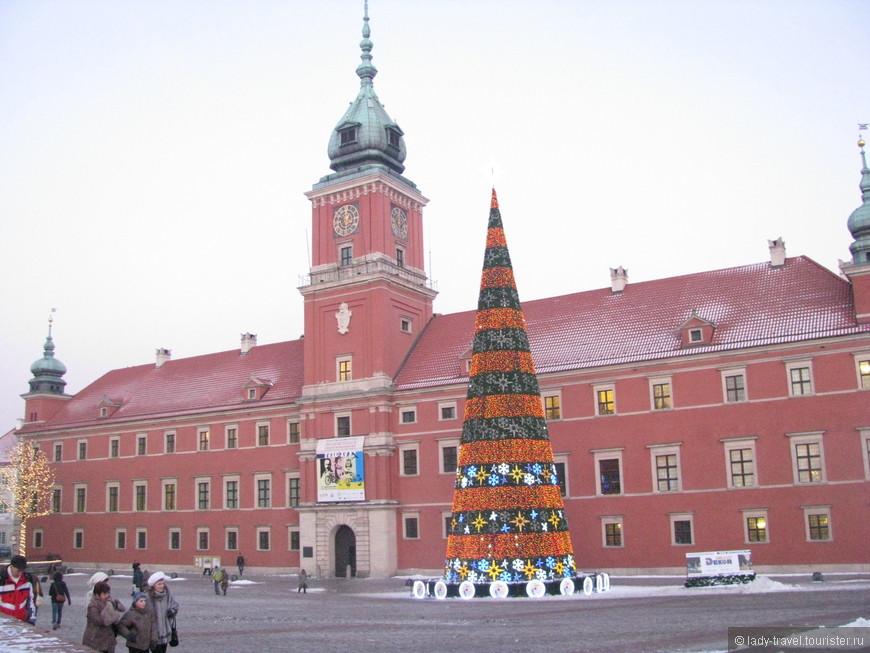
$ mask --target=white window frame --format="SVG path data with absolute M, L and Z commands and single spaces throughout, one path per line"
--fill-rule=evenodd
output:
M 791 456 L 793 476 L 794 485 L 811 486 L 821 483 L 825 483 L 827 479 L 824 448 L 823 431 L 817 432 L 785 434 L 789 439 L 789 445 Z M 821 479 L 818 481 L 803 481 L 799 480 L 799 476 L 797 446 L 804 444 L 813 444 L 815 443 L 819 444 L 819 451 L 821 471 Z
M 209 427 L 199 427 L 197 430 L 197 451 L 205 452 L 211 450 L 211 436 Z M 203 441 L 203 435 L 205 436 Z M 203 449 L 203 444 L 205 445 Z
M 171 430 L 169 431 L 165 431 L 163 440 L 164 448 L 164 453 L 168 454 L 172 454 L 176 453 L 177 449 L 177 435 L 175 430 Z M 168 444 L 171 435 L 172 442 L 172 451 L 169 451 Z
M 300 444 L 302 437 L 302 421 L 298 419 L 287 419 L 287 443 L 292 445 L 293 444 Z M 293 439 L 292 434 L 293 429 L 291 427 L 295 424 L 296 426 L 296 440 Z
M 161 479 L 161 507 L 162 511 L 178 511 L 179 491 L 179 487 L 177 478 L 167 478 L 165 479 Z M 167 507 L 166 502 L 166 488 L 171 485 L 175 487 L 174 493 L 175 497 L 174 499 L 175 503 L 175 507 Z
M 74 528 L 73 533 L 73 549 L 80 550 L 84 548 L 84 528 Z
M 695 546 L 696 544 L 696 533 L 694 525 L 694 513 L 690 512 L 683 512 L 679 513 L 668 513 L 669 521 L 671 545 L 680 547 Z M 687 543 L 676 543 L 675 523 L 678 521 L 687 521 L 690 523 L 691 537 L 691 542 Z
M 857 385 L 859 390 L 870 390 L 870 381 L 867 382 L 866 385 L 862 383 L 861 363 L 864 362 L 870 367 L 870 352 L 862 352 L 854 354 Z
M 127 535 L 128 535 L 126 527 L 120 527 L 115 529 L 114 546 L 115 550 L 127 550 L 129 542 Z M 118 546 L 119 538 L 120 535 L 123 535 L 125 547 Z
M 419 442 L 406 442 L 399 445 L 398 449 L 399 453 L 399 473 L 400 477 L 420 477 L 421 465 L 419 449 Z M 414 451 L 416 460 L 416 472 L 412 474 L 407 474 L 405 471 L 405 451 Z
M 137 550 L 148 550 L 148 533 L 146 528 L 136 528 L 135 536 L 134 549 Z M 140 542 L 144 535 L 144 546 L 140 546 Z
M 770 528 L 770 522 L 768 516 L 768 509 L 763 508 L 757 509 L 743 509 L 740 511 L 742 516 L 743 527 L 744 543 L 748 545 L 755 545 L 766 544 L 771 541 Z M 765 535 L 765 540 L 761 541 L 756 540 L 750 541 L 749 532 L 749 518 L 764 519 L 765 525 L 764 529 Z
M 42 528 L 38 529 L 34 529 L 33 533 L 32 546 L 35 549 L 42 549 L 44 546 L 44 532 Z
M 561 421 L 564 417 L 564 407 L 562 399 L 561 390 L 551 391 L 552 390 L 541 391 L 541 397 L 542 407 L 544 414 L 545 421 Z M 547 399 L 551 398 L 556 398 L 558 401 L 558 417 L 547 417 Z
M 239 534 L 239 528 L 236 526 L 232 526 L 230 527 L 225 527 L 224 532 L 224 546 L 225 550 L 230 551 L 237 551 L 240 549 Z M 230 547 L 229 537 L 231 533 L 235 534 L 235 547 Z
M 172 551 L 176 551 L 181 550 L 182 545 L 181 542 L 181 529 L 176 527 L 177 528 L 170 528 L 167 533 L 168 540 L 167 541 L 167 550 Z M 172 537 L 174 533 L 178 533 L 178 547 L 173 549 L 172 542 Z
M 416 405 L 399 406 L 399 425 L 417 424 L 417 409 Z M 411 419 L 407 421 L 405 420 L 406 415 L 410 415 Z
M 301 534 L 300 529 L 298 525 L 290 525 L 287 529 L 287 543 L 288 551 L 301 551 Z M 293 548 L 293 533 L 298 534 L 298 538 L 297 538 L 299 546 L 297 548 Z
M 870 480 L 870 427 L 859 427 L 858 429 L 860 438 L 863 461 L 865 477 L 865 479 Z
M 703 343 L 703 330 L 700 328 L 689 328 L 688 331 L 688 342 L 691 344 Z
M 211 547 L 210 527 L 197 527 L 196 532 L 196 543 L 195 547 L 197 551 L 208 551 Z M 202 532 L 206 534 L 208 542 L 206 547 L 201 547 L 201 536 Z
M 422 539 L 421 532 L 420 514 L 419 511 L 402 511 L 402 540 L 418 540 Z M 415 537 L 408 536 L 408 520 L 412 519 L 415 520 L 417 533 Z
M 786 369 L 788 388 L 788 396 L 793 397 L 810 396 L 815 394 L 815 387 L 812 360 L 806 360 L 786 361 Z M 796 369 L 808 369 L 809 373 L 809 392 L 803 393 L 795 393 L 792 378 L 792 371 Z
M 683 479 L 680 453 L 681 443 L 668 443 L 666 444 L 646 445 L 650 452 L 650 457 L 652 481 L 652 490 L 654 494 L 665 494 L 683 491 Z M 676 461 L 677 487 L 674 489 L 667 489 L 663 490 L 659 488 L 658 479 L 657 457 L 675 455 Z
M 441 516 L 441 521 L 442 539 L 447 539 L 449 536 L 449 529 L 447 524 L 447 520 L 449 517 L 452 521 L 453 512 L 449 510 L 442 510 L 440 514 Z
M 113 436 L 109 438 L 109 458 L 120 458 L 120 436 Z M 117 451 L 117 455 L 113 455 L 113 444 L 115 447 L 114 451 Z
M 805 537 L 806 542 L 811 543 L 824 543 L 834 541 L 831 516 L 831 505 L 815 505 L 813 506 L 801 506 L 804 515 Z M 810 529 L 809 518 L 813 515 L 823 515 L 827 517 L 828 538 L 824 539 L 811 539 L 810 534 Z
M 258 447 L 267 447 L 272 445 L 272 437 L 271 422 L 268 420 L 263 420 L 255 423 L 255 445 Z M 260 439 L 260 431 L 263 426 L 267 429 L 267 444 L 261 444 Z
M 211 485 L 211 477 L 194 477 L 195 501 L 195 510 L 200 511 L 207 511 L 212 509 L 213 505 L 213 495 Z M 200 486 L 204 484 L 207 486 L 208 505 L 204 509 L 200 504 Z
M 260 473 L 254 475 L 253 480 L 255 503 L 255 507 L 258 509 L 269 509 L 273 507 L 274 503 L 274 484 L 272 481 L 272 473 Z M 260 505 L 259 485 L 260 481 L 268 481 L 268 494 L 267 505 L 263 506 Z
M 78 439 L 76 445 L 76 460 L 82 461 L 83 460 L 87 460 L 88 449 L 87 445 L 88 443 L 87 439 Z M 84 448 L 81 446 L 84 445 Z M 84 455 L 81 454 L 84 453 Z
M 74 485 L 73 492 L 73 499 L 74 501 L 73 512 L 79 514 L 87 514 L 88 502 L 88 488 L 86 483 L 78 483 Z M 84 491 L 84 498 L 82 510 L 79 510 L 79 502 L 78 498 L 80 489 Z
M 345 383 L 353 381 L 353 356 L 349 354 L 344 354 L 335 357 L 335 378 L 337 383 Z M 348 370 L 348 378 L 342 379 L 341 363 L 349 363 Z
M 609 549 L 625 548 L 625 538 L 624 515 L 606 515 L 600 517 L 601 531 L 601 540 L 602 548 Z M 620 539 L 621 541 L 619 545 L 612 545 L 607 543 L 607 525 L 611 525 L 617 523 L 620 527 Z
M 609 449 L 592 450 L 594 467 L 593 470 L 593 476 L 596 480 L 596 496 L 618 496 L 626 494 L 624 473 L 623 454 L 624 448 L 613 448 Z M 620 487 L 620 492 L 605 494 L 602 490 L 602 483 L 600 469 L 600 461 L 614 459 L 618 460 L 619 465 Z
M 138 433 L 136 437 L 136 456 L 147 456 L 147 433 Z
M 63 441 L 58 441 L 53 443 L 53 462 L 63 462 Z
M 340 412 L 334 414 L 334 429 L 335 437 L 350 437 L 353 433 L 352 418 L 352 414 L 349 412 Z M 339 435 L 339 428 L 338 424 L 340 418 L 347 418 L 348 422 L 348 432 L 347 436 Z
M 757 436 L 749 436 L 751 437 L 733 438 L 725 439 L 721 440 L 724 447 L 726 475 L 726 484 L 729 489 L 734 489 L 741 490 L 747 488 L 755 488 L 759 487 L 759 474 L 756 447 Z M 731 461 L 730 452 L 733 450 L 742 450 L 745 449 L 751 449 L 753 468 L 753 484 L 741 486 L 734 485 L 731 467 Z
M 749 394 L 748 387 L 746 370 L 745 366 L 740 368 L 734 368 L 724 369 L 720 371 L 723 397 L 723 403 L 730 404 L 744 403 L 748 401 Z M 733 377 L 742 376 L 743 394 L 743 399 L 729 400 L 728 395 L 727 379 Z
M 239 449 L 239 428 L 238 424 L 234 423 L 232 424 L 226 424 L 224 427 L 224 448 L 230 450 Z M 235 444 L 231 446 L 230 443 L 230 431 L 235 430 Z
M 673 410 L 675 405 L 673 381 L 671 376 L 664 376 L 660 377 L 653 377 L 648 379 L 649 395 L 649 402 L 650 410 L 655 411 L 662 411 Z M 669 388 L 669 406 L 660 408 L 656 408 L 654 386 L 667 384 Z
M 459 464 L 459 450 L 461 442 L 460 438 L 442 439 L 438 441 L 439 461 L 439 474 L 444 475 L 456 475 L 456 469 L 449 471 L 445 470 L 444 457 L 444 449 L 452 447 L 456 449 L 456 465 L 458 470 Z M 418 461 L 418 469 L 419 467 L 419 459 Z
M 299 471 L 295 471 L 293 472 L 289 472 L 285 474 L 286 502 L 286 507 L 292 509 L 297 509 L 299 504 L 301 504 L 301 475 Z M 297 505 L 292 505 L 291 498 L 292 494 L 290 490 L 290 483 L 292 479 L 298 481 L 298 501 Z
M 106 498 L 105 511 L 107 513 L 116 513 L 121 511 L 121 502 L 120 483 L 115 481 L 106 483 L 106 493 L 105 500 Z M 116 505 L 114 510 L 111 510 L 110 499 L 111 489 L 116 489 Z
M 402 333 L 411 334 L 413 333 L 413 321 L 410 317 L 404 316 L 400 316 L 400 330 Z
M 438 421 L 449 421 L 456 420 L 458 415 L 457 408 L 457 401 L 452 401 L 448 402 L 438 402 Z M 452 417 L 444 417 L 443 411 L 446 409 L 451 409 L 452 407 L 453 415 Z
M 148 512 L 148 482 L 143 480 L 133 481 L 132 512 Z M 138 488 L 140 487 L 144 488 L 144 494 L 143 509 L 139 510 L 137 506 Z
M 256 551 L 271 551 L 272 549 L 271 526 L 259 526 L 255 528 L 256 544 Z M 268 537 L 268 548 L 261 548 L 261 534 L 266 533 Z
M 222 504 L 224 510 L 239 510 L 241 507 L 241 480 L 239 475 L 234 474 L 222 477 Z M 227 489 L 227 484 L 231 482 L 236 482 L 236 501 L 237 505 L 235 507 L 231 507 L 228 503 L 228 499 L 229 497 Z
M 570 484 L 568 471 L 569 467 L 568 460 L 568 454 L 564 453 L 554 453 L 554 463 L 563 465 L 564 472 L 563 477 L 565 492 L 562 498 L 566 498 L 570 496 Z
M 615 384 L 607 384 L 593 385 L 593 403 L 595 416 L 610 417 L 617 414 Z M 613 413 L 602 413 L 600 409 L 601 407 L 599 400 L 599 392 L 606 392 L 609 391 L 613 393 Z

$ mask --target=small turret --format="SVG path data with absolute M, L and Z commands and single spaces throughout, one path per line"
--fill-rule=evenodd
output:
M 852 286 L 852 292 L 857 322 L 865 322 L 870 321 L 870 169 L 867 164 L 863 138 L 859 137 L 858 143 L 862 160 L 861 181 L 859 186 L 862 196 L 862 204 L 852 212 L 846 224 L 854 239 L 849 249 L 852 255 L 851 261 L 847 262 L 840 261 L 840 268 L 842 272 L 849 280 Z M 861 125 L 865 130 L 867 125 Z
M 48 334 L 44 346 L 44 356 L 32 364 L 30 370 L 34 377 L 29 381 L 30 393 L 45 393 L 63 395 L 66 382 L 62 377 L 67 371 L 66 366 L 54 356 L 55 347 L 51 332 L 53 319 L 49 317 L 49 325 Z

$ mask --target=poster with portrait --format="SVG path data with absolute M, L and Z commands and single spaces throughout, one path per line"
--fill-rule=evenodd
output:
M 364 436 L 354 436 L 352 437 L 318 439 L 316 453 L 318 502 L 365 501 L 365 481 L 363 448 Z

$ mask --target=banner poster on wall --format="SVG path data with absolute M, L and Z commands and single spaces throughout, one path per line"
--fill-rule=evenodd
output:
M 363 448 L 364 436 L 319 439 L 317 442 L 316 459 L 318 478 L 318 502 L 365 501 L 365 481 Z

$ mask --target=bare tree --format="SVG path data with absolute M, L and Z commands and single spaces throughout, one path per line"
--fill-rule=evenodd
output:
M 8 453 L 9 463 L 0 467 L 0 481 L 3 490 L 0 494 L 0 502 L 19 519 L 18 547 L 21 554 L 26 556 L 26 532 L 27 522 L 30 518 L 47 515 L 51 510 L 51 492 L 54 481 L 54 472 L 48 463 L 46 455 L 38 448 L 27 442 L 20 441 Z

